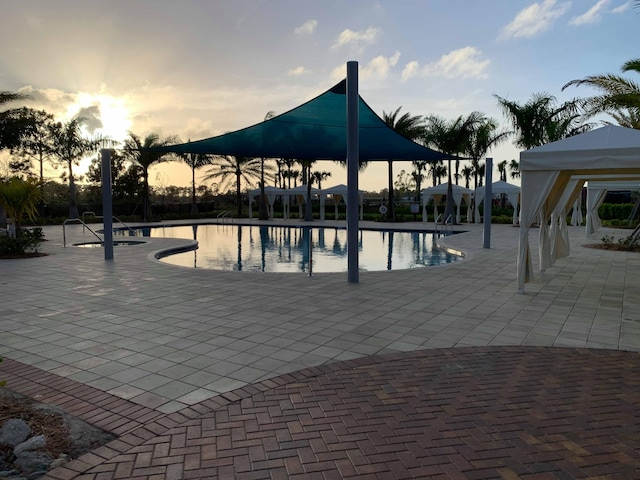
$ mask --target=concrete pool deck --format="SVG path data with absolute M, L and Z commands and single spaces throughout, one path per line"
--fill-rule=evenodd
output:
M 608 230 L 586 240 L 583 228 L 570 227 L 571 253 L 526 286 L 526 294 L 518 294 L 515 280 L 518 227 L 493 224 L 492 249 L 482 249 L 482 226 L 455 227 L 469 232 L 443 239 L 445 246 L 466 252 L 467 260 L 444 266 L 401 271 L 361 273 L 359 284 L 348 284 L 345 273 L 307 275 L 224 272 L 176 267 L 152 260 L 153 252 L 185 243 L 179 240 L 149 238 L 146 244 L 115 248 L 115 260 L 106 263 L 100 248 L 62 247 L 62 227 L 45 227 L 47 258 L 1 261 L 0 291 L 3 304 L 0 314 L 1 356 L 9 359 L 0 371 L 30 392 L 58 383 L 86 387 L 75 395 L 77 405 L 96 397 L 136 412 L 134 416 L 123 413 L 113 430 L 120 434 L 164 417 L 167 426 L 177 427 L 186 412 L 195 412 L 212 402 L 226 403 L 252 385 L 267 386 L 270 378 L 296 380 L 296 373 L 338 362 L 358 362 L 373 355 L 396 355 L 426 349 L 497 347 L 558 347 L 640 351 L 640 258 L 639 254 L 583 248 L 584 243 L 597 243 Z M 76 225 L 66 228 L 69 242 L 92 241 L 92 235 Z M 423 223 L 404 223 L 400 228 L 425 228 Z M 114 422 L 107 414 L 95 423 Z M 313 226 L 333 226 L 333 222 L 314 222 Z M 532 231 L 531 241 L 535 251 L 537 231 Z

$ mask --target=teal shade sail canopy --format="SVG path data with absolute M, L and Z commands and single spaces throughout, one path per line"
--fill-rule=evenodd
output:
M 153 150 L 180 153 L 215 154 L 242 157 L 291 158 L 302 160 L 324 160 L 345 161 L 347 146 L 346 89 L 346 80 L 343 80 L 332 88 L 315 98 L 287 112 L 246 128 L 221 135 L 197 141 L 163 147 Z M 438 161 L 452 158 L 443 153 L 427 148 L 412 141 L 395 132 L 359 97 L 359 162 L 396 160 L 403 161 Z

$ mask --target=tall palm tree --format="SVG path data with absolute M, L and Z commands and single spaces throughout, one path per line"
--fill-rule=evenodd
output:
M 319 190 L 323 189 L 321 185 L 323 181 L 328 179 L 332 175 L 331 172 L 323 171 L 314 171 L 312 175 L 312 180 L 313 182 L 317 182 L 318 188 Z
M 404 113 L 403 115 L 399 116 L 402 105 L 393 112 L 387 113 L 383 111 L 382 119 L 386 124 L 396 132 L 408 139 L 414 141 L 422 139 L 425 131 L 424 116 L 413 116 L 408 112 Z M 388 217 L 391 221 L 395 221 L 395 213 L 393 193 L 393 160 L 388 158 L 388 190 L 389 194 L 388 203 Z
M 235 182 L 235 186 L 237 205 L 237 215 L 242 216 L 242 187 L 241 183 L 243 179 L 247 185 L 251 185 L 255 180 L 259 180 L 261 176 L 262 166 L 262 162 L 260 158 L 246 157 L 240 157 L 226 155 L 222 156 L 213 156 L 212 165 L 209 169 L 208 173 L 204 178 L 204 180 L 220 179 L 220 188 L 225 189 Z M 265 165 L 265 177 L 268 177 L 268 167 Z
M 463 167 L 461 171 L 462 175 L 465 180 L 465 188 L 469 189 L 471 176 L 474 175 L 475 169 L 472 165 L 468 165 L 464 167 Z
M 192 201 L 191 210 L 191 214 L 197 214 L 198 210 L 196 198 L 196 181 L 195 176 L 196 170 L 212 163 L 212 156 L 208 154 L 183 153 L 181 154 L 176 154 L 176 158 L 189 166 L 191 170 L 191 197 Z
M 483 116 L 473 130 L 470 138 L 464 153 L 470 157 L 474 176 L 474 189 L 478 188 L 478 175 L 480 160 L 495 146 L 505 141 L 511 132 L 502 131 L 498 133 L 498 125 L 495 119 Z
M 79 214 L 76 202 L 76 194 L 75 179 L 73 167 L 78 165 L 83 158 L 95 152 L 101 147 L 109 145 L 112 141 L 106 137 L 98 136 L 91 138 L 87 138 L 83 129 L 85 118 L 78 117 L 66 122 L 62 122 L 54 123 L 49 125 L 49 131 L 52 141 L 52 154 L 56 158 L 64 165 L 68 172 L 69 190 L 69 218 L 78 218 Z
M 509 167 L 511 178 L 519 178 L 520 176 L 519 163 L 517 160 L 513 159 L 509 162 Z
M 411 161 L 414 168 L 412 175 L 416 185 L 416 199 L 420 201 L 420 194 L 423 180 L 426 178 L 426 170 L 429 162 L 423 161 Z
M 514 145 L 524 149 L 529 149 L 568 137 L 589 130 L 592 126 L 583 122 L 585 118 L 580 109 L 580 104 L 578 100 L 571 100 L 558 105 L 555 97 L 547 93 L 535 93 L 532 98 L 523 104 L 494 95 L 500 108 L 512 124 L 515 135 Z
M 507 170 L 507 166 L 508 164 L 507 160 L 504 160 L 496 164 L 499 174 L 499 180 L 502 181 L 506 181 Z
M 170 154 L 166 152 L 160 152 L 153 149 L 170 145 L 178 141 L 177 137 L 171 136 L 161 140 L 158 134 L 152 133 L 143 138 L 129 131 L 129 137 L 124 141 L 123 156 L 133 164 L 138 165 L 142 168 L 143 184 L 143 221 L 147 221 L 153 217 L 149 193 L 149 183 L 148 179 L 150 167 L 158 163 L 171 160 Z
M 447 170 L 448 180 L 447 197 L 444 218 L 447 219 L 451 218 L 455 220 L 452 181 L 452 174 L 451 163 L 452 159 L 465 151 L 475 128 L 486 117 L 478 112 L 473 112 L 466 117 L 460 116 L 456 119 L 449 121 L 441 117 L 434 115 L 427 117 L 427 125 L 424 140 L 426 145 L 434 147 L 438 150 L 446 154 L 448 158 L 448 166 Z
M 608 113 L 621 125 L 633 128 L 640 128 L 640 84 L 632 80 L 616 74 L 600 74 L 570 81 L 562 87 L 563 91 L 570 86 L 586 85 L 599 90 L 599 94 L 582 100 L 588 114 L 593 115 L 604 112 Z M 621 68 L 621 72 L 631 72 L 640 73 L 640 58 L 625 62 Z

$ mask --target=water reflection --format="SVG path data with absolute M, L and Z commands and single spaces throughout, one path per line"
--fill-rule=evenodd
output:
M 163 262 L 179 265 L 222 270 L 275 272 L 308 272 L 311 260 L 314 273 L 347 271 L 347 234 L 346 229 L 272 226 L 213 225 L 190 225 L 181 227 L 146 227 L 138 231 L 137 236 L 180 238 L 193 238 L 199 242 L 199 250 L 172 255 L 164 258 Z M 437 248 L 436 238 L 432 233 L 420 232 L 376 231 L 361 230 L 358 241 L 359 260 L 360 270 L 369 271 L 414 268 L 454 262 L 457 257 Z M 313 250 L 310 259 L 310 245 Z

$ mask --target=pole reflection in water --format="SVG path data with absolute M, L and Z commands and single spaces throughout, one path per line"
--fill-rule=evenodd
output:
M 162 262 L 178 265 L 221 270 L 267 272 L 309 272 L 310 262 L 314 263 L 312 273 L 347 272 L 347 238 L 345 229 L 333 228 L 333 239 L 327 242 L 331 231 L 323 228 L 316 228 L 313 234 L 310 227 L 216 225 L 202 225 L 153 228 L 146 227 L 137 235 L 156 237 L 194 239 L 199 242 L 197 255 L 192 251 L 163 257 Z M 415 268 L 454 262 L 457 257 L 437 248 L 435 235 L 426 232 L 378 231 L 361 230 L 358 243 L 360 271 L 370 271 Z M 123 231 L 120 235 L 129 235 Z M 313 237 L 318 238 L 314 244 Z

